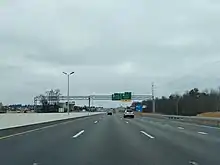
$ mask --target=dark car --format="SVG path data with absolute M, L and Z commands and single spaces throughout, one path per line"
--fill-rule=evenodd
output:
M 112 111 L 108 111 L 107 114 L 108 115 L 112 115 L 114 113 Z

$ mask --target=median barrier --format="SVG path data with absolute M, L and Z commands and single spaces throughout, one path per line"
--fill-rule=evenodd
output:
M 85 113 L 72 113 L 68 114 L 56 113 L 42 113 L 22 114 L 0 114 L 0 138 L 6 136 L 13 134 L 17 134 L 35 129 L 37 129 L 48 126 L 61 123 L 66 122 L 77 119 L 102 114 L 102 112 L 92 112 L 88 113 L 83 112 Z

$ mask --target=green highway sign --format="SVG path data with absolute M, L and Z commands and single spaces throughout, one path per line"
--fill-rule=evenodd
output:
M 120 101 L 122 97 L 122 93 L 115 93 L 113 94 L 112 95 L 112 100 L 115 101 Z
M 123 93 L 116 93 L 112 94 L 112 101 L 120 101 L 127 100 L 131 100 L 132 93 L 130 92 L 125 92 Z
M 132 93 L 130 92 L 125 92 L 123 95 L 122 100 L 131 100 L 131 97 Z

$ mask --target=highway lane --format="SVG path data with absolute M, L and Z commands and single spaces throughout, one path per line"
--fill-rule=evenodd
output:
M 98 116 L 93 116 L 86 118 L 75 119 L 71 121 L 65 122 L 61 124 L 56 125 L 47 127 L 44 129 L 39 130 L 28 133 L 23 134 L 0 140 L 0 164 L 9 165 L 15 165 L 19 164 L 24 165 L 32 165 L 35 161 L 37 157 L 45 157 L 49 156 L 50 158 L 54 160 L 54 156 L 55 150 L 60 151 L 60 154 L 66 150 L 62 150 L 66 143 L 65 141 L 71 139 L 72 141 L 72 135 L 83 129 L 89 129 L 92 125 L 93 121 L 100 119 L 101 115 L 96 115 Z
M 209 136 L 214 136 L 215 138 L 219 139 L 220 135 L 220 128 L 218 127 L 214 127 L 202 125 L 195 124 L 193 123 L 183 122 L 176 120 L 159 118 L 143 117 L 142 116 L 141 120 L 156 124 L 163 125 L 168 125 L 173 127 L 176 128 L 184 130 L 185 129 L 194 133 L 195 132 L 201 132 L 206 133 L 211 135 Z
M 1 164 L 12 165 L 22 164 L 23 165 L 30 165 L 34 164 L 43 165 L 70 165 L 74 164 L 85 165 L 125 165 L 184 165 L 188 165 L 191 163 L 196 162 L 200 165 L 216 165 L 220 164 L 220 159 L 218 156 L 220 149 L 220 144 L 217 138 L 209 135 L 204 135 L 184 129 L 182 130 L 177 128 L 170 123 L 162 124 L 159 121 L 155 122 L 141 118 L 129 119 L 121 119 L 121 115 L 105 116 L 98 115 L 88 118 L 84 118 L 72 121 L 66 124 L 62 124 L 52 127 L 5 139 L 0 140 L 0 147 L 1 151 L 0 158 Z
M 136 126 L 137 128 L 141 128 L 152 134 L 157 137 L 157 141 L 162 143 L 161 145 L 167 144 L 171 147 L 176 151 L 180 150 L 190 154 L 192 159 L 195 160 L 201 164 L 219 164 L 220 162 L 219 154 L 220 150 L 220 136 L 216 136 L 220 133 L 220 130 L 215 128 L 188 124 L 189 123 L 172 122 L 168 120 L 163 120 L 151 118 L 140 118 L 138 117 L 134 120 L 130 120 L 131 126 Z

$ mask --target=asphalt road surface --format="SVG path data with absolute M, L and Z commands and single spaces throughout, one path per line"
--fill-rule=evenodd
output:
M 200 126 L 184 123 L 174 122 L 167 120 L 148 118 L 122 119 L 120 113 L 112 116 L 102 115 L 92 116 L 88 118 L 83 118 L 37 130 L 27 132 L 22 134 L 12 135 L 9 137 L 0 137 L 0 164 L 5 165 L 220 165 L 220 129 Z

